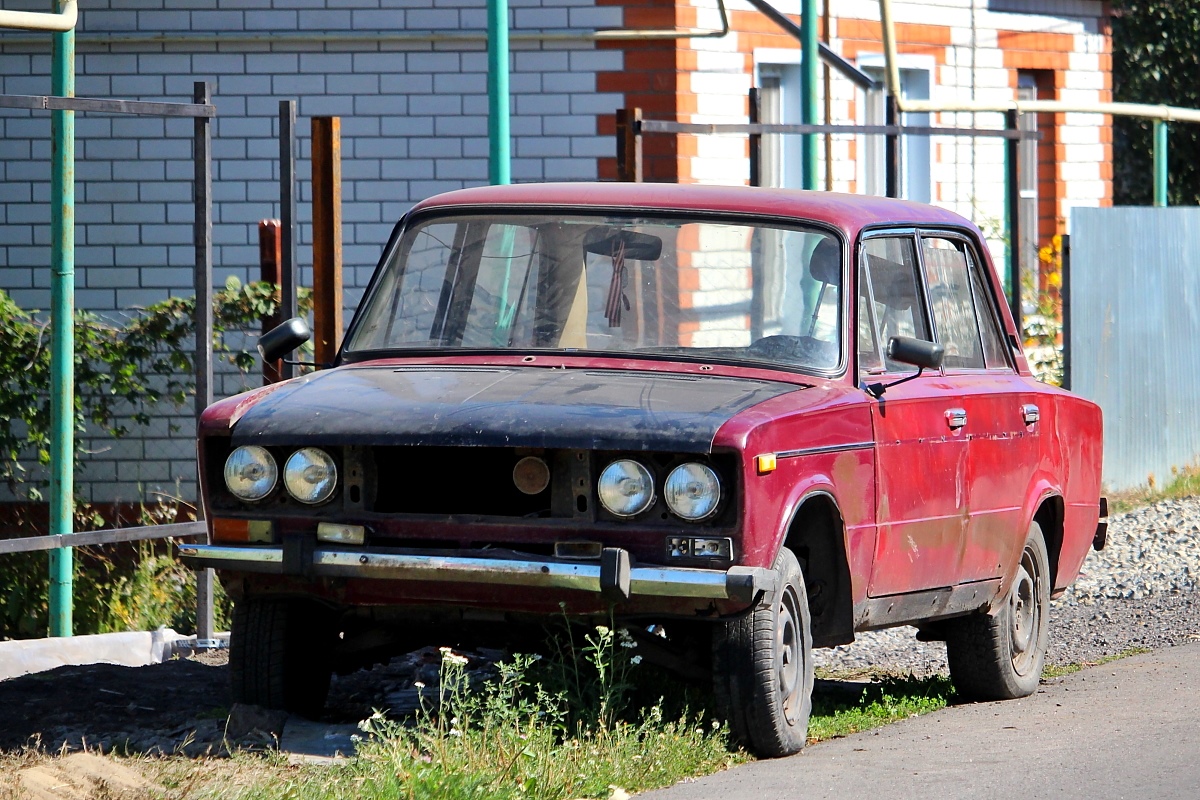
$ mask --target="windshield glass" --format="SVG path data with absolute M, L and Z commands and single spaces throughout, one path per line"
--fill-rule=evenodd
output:
M 836 237 L 816 229 L 775 227 L 684 218 L 536 215 L 467 215 L 430 219 L 407 229 L 369 298 L 346 350 L 351 352 L 430 349 L 578 350 L 629 353 L 667 353 L 688 357 L 762 361 L 822 371 L 837 369 L 841 360 L 841 247 Z

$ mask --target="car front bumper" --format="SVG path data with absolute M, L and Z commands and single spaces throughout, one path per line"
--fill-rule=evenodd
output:
M 307 553 L 290 553 L 280 546 L 239 546 L 183 544 L 178 551 L 183 561 L 192 567 L 282 575 L 292 574 L 339 578 L 360 578 L 401 581 L 484 584 L 584 591 L 622 600 L 633 596 L 720 599 L 751 601 L 761 592 L 774 589 L 774 572 L 754 567 L 733 567 L 726 570 L 651 566 L 631 566 L 627 551 L 607 547 L 599 561 L 538 560 L 506 553 L 506 557 L 440 555 L 317 548 Z

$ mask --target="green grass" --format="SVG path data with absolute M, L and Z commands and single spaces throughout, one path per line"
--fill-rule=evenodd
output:
M 228 782 L 203 781 L 192 797 L 231 797 L 241 800 L 305 800 L 423 798 L 442 800 L 567 800 L 615 797 L 665 786 L 751 760 L 751 756 L 730 744 L 727 730 L 705 710 L 705 696 L 679 690 L 679 684 L 653 668 L 636 664 L 636 649 L 604 627 L 544 660 L 518 656 L 502 666 L 500 676 L 479 690 L 468 691 L 462 664 L 453 653 L 444 652 L 440 698 L 408 725 L 377 715 L 361 724 L 364 734 L 356 756 L 336 765 L 241 767 L 245 778 L 236 789 Z M 947 677 L 921 679 L 876 674 L 868 684 L 822 680 L 815 692 L 809 743 L 843 736 L 944 707 L 953 693 Z M 189 784 L 186 776 L 176 775 L 175 785 Z M 665 698 L 645 704 L 646 696 Z
M 1138 647 L 1129 647 L 1115 654 L 1104 656 L 1094 661 L 1078 662 L 1065 665 L 1045 665 L 1042 675 L 1043 680 L 1061 677 L 1075 673 L 1085 668 L 1103 665 L 1127 657 L 1151 652 L 1148 648 Z
M 1111 513 L 1122 513 L 1166 499 L 1180 499 L 1200 495 L 1200 466 L 1194 465 L 1179 469 L 1173 467 L 1170 481 L 1161 487 L 1153 475 L 1149 476 L 1147 484 L 1136 489 L 1108 494 Z
M 844 736 L 882 726 L 893 722 L 944 708 L 953 696 L 954 690 L 949 678 L 939 675 L 923 678 L 888 675 L 873 681 L 856 694 L 847 691 L 844 686 L 824 688 L 820 687 L 814 692 L 812 716 L 810 720 L 808 736 L 810 743 Z

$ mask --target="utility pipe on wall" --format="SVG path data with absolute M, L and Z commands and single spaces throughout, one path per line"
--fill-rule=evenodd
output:
M 0 29 L 12 29 L 57 32 L 65 32 L 73 30 L 77 22 L 77 4 L 75 0 L 66 0 L 61 5 L 59 13 L 53 13 L 14 11 L 0 9 Z
M 895 33 L 890 0 L 879 0 L 880 7 L 882 35 L 885 59 L 885 81 L 888 94 L 893 97 L 900 99 L 901 89 L 897 56 Z
M 1160 207 L 1166 207 L 1168 203 L 1168 123 L 1162 120 L 1156 119 L 1153 124 L 1153 153 L 1154 175 L 1154 205 Z

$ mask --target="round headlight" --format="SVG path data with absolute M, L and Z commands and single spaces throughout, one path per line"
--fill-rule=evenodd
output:
M 635 461 L 626 459 L 612 462 L 602 471 L 598 484 L 598 493 L 601 504 L 613 515 L 621 517 L 631 517 L 641 513 L 650 507 L 654 501 L 654 490 L 653 479 L 646 467 Z
M 284 484 L 289 494 L 299 502 L 314 505 L 327 501 L 334 493 L 337 483 L 337 472 L 335 463 L 330 455 L 319 448 L 303 448 L 293 453 L 287 460 L 284 470 Z
M 721 495 L 720 482 L 715 472 L 706 465 L 692 462 L 683 464 L 675 468 L 668 477 L 664 486 L 664 499 L 672 512 L 685 520 L 696 521 L 707 518 L 716 511 Z
M 238 499 L 249 502 L 258 501 L 270 494 L 276 485 L 278 477 L 278 470 L 275 460 L 265 448 L 258 446 L 241 446 L 232 451 L 225 462 L 224 476 L 227 488 Z

